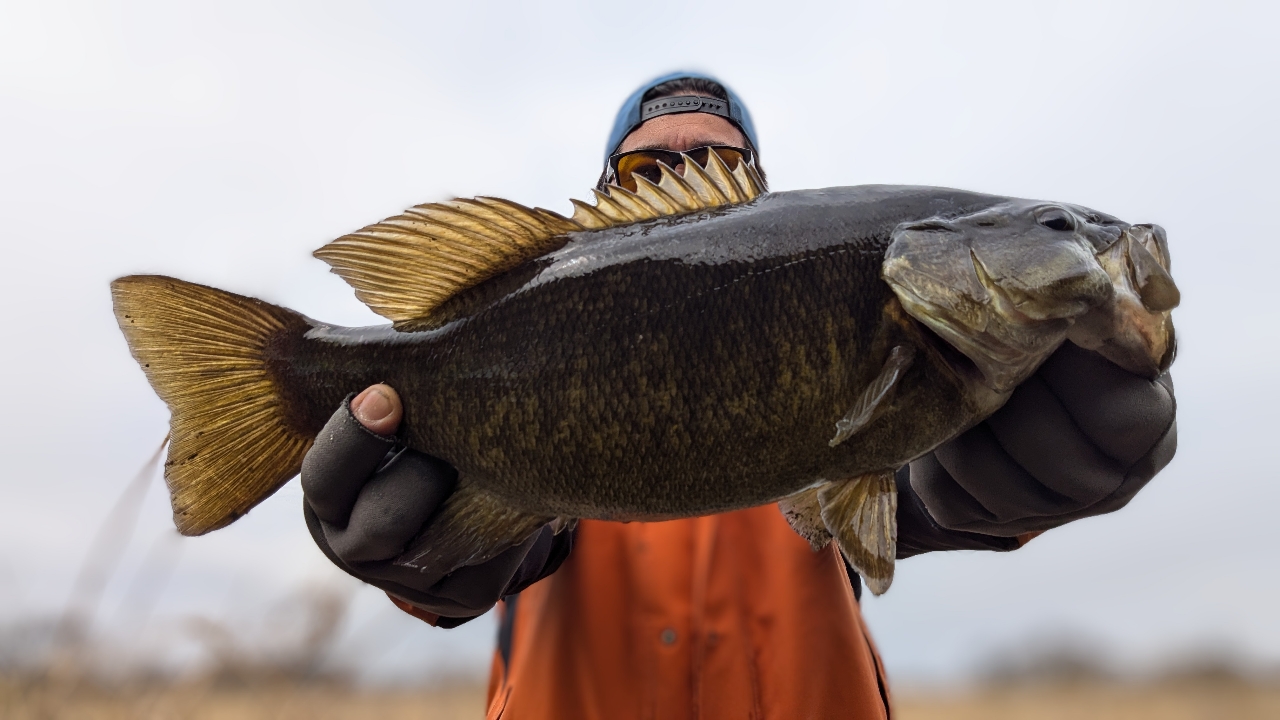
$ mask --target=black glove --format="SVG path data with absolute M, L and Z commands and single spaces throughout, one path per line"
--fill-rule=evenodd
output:
M 1054 353 L 1032 377 L 1017 388 L 1006 405 L 990 418 L 910 465 L 910 487 L 936 523 L 946 529 L 1006 538 L 1049 529 L 1079 518 L 1111 512 L 1124 506 L 1173 456 L 1176 449 L 1176 407 L 1172 381 L 1168 373 L 1153 381 L 1129 373 L 1096 354 L 1068 343 Z
M 454 489 L 457 473 L 443 461 L 397 446 L 395 438 L 377 435 L 363 427 L 351 414 L 349 397 L 323 428 L 304 460 L 301 477 L 306 523 L 319 549 L 336 565 L 353 576 L 442 619 L 438 625 L 450 628 L 484 613 L 502 597 L 515 593 L 554 571 L 567 556 L 571 547 L 571 532 L 555 536 L 548 526 L 525 542 L 482 564 L 461 568 L 428 587 L 421 573 L 392 563 Z

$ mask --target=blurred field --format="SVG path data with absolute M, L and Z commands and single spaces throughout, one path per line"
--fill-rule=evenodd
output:
M 455 720 L 483 718 L 484 689 L 478 685 L 438 689 L 362 689 L 330 684 L 269 684 L 246 686 L 193 682 L 175 684 L 108 687 L 9 678 L 0 682 L 0 716 L 8 720 L 285 720 L 304 719 Z M 1134 684 L 1098 681 L 994 686 L 942 694 L 898 692 L 895 705 L 895 720 L 1272 720 L 1280 717 L 1280 686 L 1231 680 L 1195 680 Z
M 484 688 L 477 686 L 437 689 L 362 690 L 336 685 L 298 685 L 280 684 L 238 687 L 195 682 L 178 684 L 107 687 L 52 682 L 0 679 L 0 718 L 7 720 L 318 720 L 477 720 L 484 716 Z
M 1195 680 L 1186 682 L 1166 681 L 1148 684 L 1130 684 L 1101 682 L 996 686 L 942 695 L 898 692 L 895 697 L 895 720 L 1270 720 L 1280 719 L 1280 686 L 1230 681 Z

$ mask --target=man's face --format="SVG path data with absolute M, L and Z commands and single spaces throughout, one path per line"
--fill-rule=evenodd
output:
M 625 138 L 616 152 L 620 153 L 638 150 L 658 149 L 674 151 L 683 151 L 708 145 L 725 145 L 745 147 L 747 142 L 740 130 L 728 120 L 722 117 L 705 113 L 681 113 L 660 116 L 646 121 Z
M 616 152 L 621 153 L 637 150 L 652 150 L 657 149 L 681 152 L 694 148 L 710 145 L 726 145 L 745 148 L 747 144 L 743 134 L 733 123 L 722 117 L 705 113 L 692 112 L 665 115 L 650 119 L 638 127 L 625 138 Z M 684 168 L 682 164 L 673 169 L 683 175 Z

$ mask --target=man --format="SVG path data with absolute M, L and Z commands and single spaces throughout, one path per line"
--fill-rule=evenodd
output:
M 386 591 L 400 608 L 439 627 L 452 627 L 474 618 L 506 598 L 490 690 L 490 718 L 703 718 L 888 717 L 888 701 L 883 672 L 859 614 L 860 585 L 833 545 L 817 553 L 793 533 L 775 505 L 707 517 L 656 523 L 581 522 L 575 533 L 553 534 L 549 528 L 482 565 L 463 568 L 431 586 L 391 562 L 453 488 L 454 472 L 440 461 L 409 451 L 391 454 L 402 410 L 394 388 L 376 384 L 337 411 L 308 455 L 303 472 L 307 523 L 318 545 L 336 565 Z M 1176 444 L 1174 399 L 1168 375 L 1154 382 L 1127 373 L 1096 355 L 1067 344 L 1051 357 L 995 416 L 898 473 L 898 558 L 947 549 L 1014 550 L 1047 528 L 1121 508 L 1172 457 Z M 759 143 L 744 104 L 724 86 L 707 76 L 677 72 L 637 89 L 621 109 L 609 142 L 601 181 L 626 181 L 629 171 L 673 151 L 704 153 L 709 145 L 758 163 Z

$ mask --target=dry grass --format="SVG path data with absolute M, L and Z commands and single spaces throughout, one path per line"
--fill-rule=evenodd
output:
M 1225 680 L 1198 680 L 1172 681 L 1148 684 L 1128 684 L 1100 682 L 1030 684 L 995 686 L 958 693 L 936 695 L 900 692 L 895 697 L 896 720 L 1274 720 L 1280 717 L 1280 686 Z
M 0 718 L 7 720 L 437 720 L 478 720 L 484 716 L 485 689 L 476 686 L 434 690 L 392 690 L 360 691 L 333 685 L 274 685 L 231 687 L 200 683 L 112 688 L 62 683 L 0 681 Z
M 336 684 L 304 684 L 272 683 L 240 686 L 206 682 L 109 688 L 94 685 L 0 679 L 0 717 L 9 720 L 323 720 L 327 719 L 374 720 L 478 720 L 483 717 L 484 689 L 475 685 L 445 689 L 359 690 Z M 959 693 L 939 694 L 900 691 L 895 697 L 895 720 L 1271 720 L 1280 717 L 1280 686 L 1229 681 L 1185 680 L 1140 685 L 1095 681 L 1072 683 L 1028 683 L 993 686 Z

